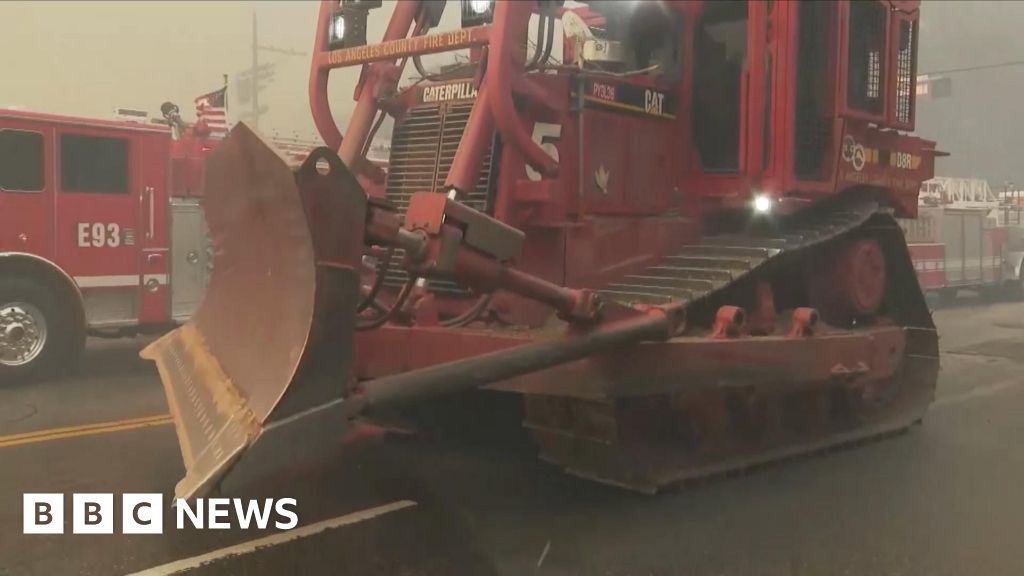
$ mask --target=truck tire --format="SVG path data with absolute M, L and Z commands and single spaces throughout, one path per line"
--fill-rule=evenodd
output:
M 43 283 L 26 278 L 0 278 L 0 384 L 28 381 L 45 376 L 52 376 L 67 370 L 76 363 L 84 346 L 84 334 L 75 328 L 73 312 L 68 303 L 62 301 L 53 290 Z

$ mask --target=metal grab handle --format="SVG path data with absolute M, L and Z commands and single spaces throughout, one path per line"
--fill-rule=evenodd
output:
M 144 188 L 144 193 L 147 199 L 148 207 L 148 224 L 146 234 L 146 240 L 152 240 L 155 234 L 154 230 L 155 222 L 154 191 L 154 189 L 151 185 Z

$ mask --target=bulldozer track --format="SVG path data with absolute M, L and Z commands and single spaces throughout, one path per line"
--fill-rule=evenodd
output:
M 813 249 L 855 234 L 870 235 L 881 243 L 886 259 L 887 288 L 884 309 L 885 318 L 906 330 L 906 344 L 898 373 L 885 381 L 890 392 L 880 407 L 854 408 L 844 421 L 833 421 L 828 402 L 851 392 L 834 383 L 766 396 L 769 413 L 783 413 L 791 402 L 812 407 L 807 419 L 825 418 L 822 429 L 778 442 L 762 440 L 737 429 L 729 414 L 730 390 L 713 389 L 689 404 L 679 404 L 687 392 L 660 393 L 649 416 L 639 398 L 627 396 L 598 401 L 561 396 L 527 395 L 525 424 L 540 446 L 542 459 L 557 465 L 573 475 L 649 494 L 696 480 L 719 477 L 894 435 L 919 422 L 933 397 L 938 368 L 937 336 L 898 224 L 892 214 L 876 202 L 841 198 L 823 209 L 799 215 L 769 233 L 731 233 L 706 237 L 699 244 L 689 245 L 638 274 L 628 276 L 599 290 L 602 297 L 625 304 L 660 305 L 682 301 L 688 313 L 703 306 L 727 304 L 729 288 L 772 270 L 772 264 L 785 260 L 800 263 Z M 731 443 L 718 454 L 719 442 L 710 432 L 699 433 L 687 446 L 664 446 L 651 450 L 635 441 L 630 419 L 673 421 L 707 417 L 707 405 L 724 412 Z M 801 404 L 800 394 L 808 395 L 810 404 Z M 709 437 L 713 448 L 701 445 Z
M 638 274 L 628 275 L 598 291 L 603 297 L 625 304 L 647 304 L 654 305 L 682 301 L 688 306 L 706 300 L 756 273 L 771 263 L 796 252 L 817 246 L 860 228 L 873 216 L 880 213 L 877 202 L 858 202 L 845 205 L 827 215 L 824 219 L 800 218 L 793 226 L 778 229 L 772 234 L 751 235 L 732 233 L 706 237 L 699 244 L 689 245 Z

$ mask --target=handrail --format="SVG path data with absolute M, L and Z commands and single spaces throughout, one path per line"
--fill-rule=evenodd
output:
M 458 187 L 474 182 L 482 159 L 481 145 L 492 137 L 496 127 L 505 142 L 519 150 L 527 163 L 549 178 L 558 174 L 558 163 L 533 141 L 520 119 L 513 101 L 513 81 L 526 73 L 519 52 L 520 37 L 525 30 L 536 7 L 536 2 L 511 1 L 495 2 L 494 24 L 431 35 L 408 37 L 421 5 L 418 0 L 399 0 L 381 42 L 377 44 L 336 50 L 327 50 L 323 39 L 332 15 L 339 5 L 339 0 L 321 0 L 312 58 L 308 93 L 314 123 L 326 145 L 336 150 L 345 164 L 352 166 L 362 150 L 378 108 L 378 82 L 396 80 L 396 60 L 401 57 L 449 51 L 460 48 L 486 46 L 486 65 L 477 103 L 466 127 L 466 133 L 451 170 L 449 181 Z M 327 87 L 330 69 L 363 65 L 356 93 L 357 102 L 343 136 L 332 116 Z
M 526 161 L 545 176 L 552 177 L 558 175 L 558 163 L 533 141 L 520 120 L 512 99 L 511 79 L 517 74 L 521 75 L 524 71 L 514 69 L 518 62 L 515 57 L 521 33 L 528 25 L 534 6 L 534 2 L 495 2 L 494 21 L 503 24 L 492 29 L 487 63 L 488 67 L 484 81 L 488 87 L 489 102 L 494 121 L 504 140 L 516 146 L 523 154 Z

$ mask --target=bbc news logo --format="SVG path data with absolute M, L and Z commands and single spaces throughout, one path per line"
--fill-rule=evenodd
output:
M 264 529 L 271 527 L 287 531 L 298 525 L 297 502 L 294 498 L 271 499 L 200 498 L 192 502 L 176 498 L 174 506 L 175 529 L 180 530 L 190 527 L 196 529 Z M 125 493 L 120 496 L 120 534 L 162 534 L 164 530 L 163 495 L 158 493 Z M 114 534 L 115 524 L 114 493 L 74 493 L 70 510 L 72 534 Z M 65 495 L 60 493 L 25 493 L 23 497 L 23 534 L 63 534 L 65 529 Z

